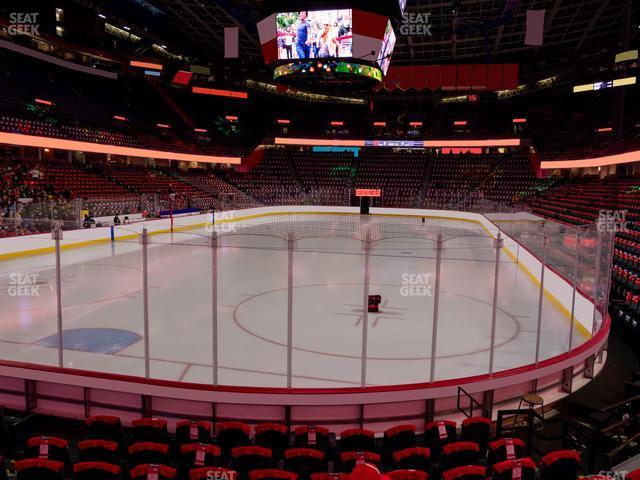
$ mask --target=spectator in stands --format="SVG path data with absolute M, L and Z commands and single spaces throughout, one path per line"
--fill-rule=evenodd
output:
M 119 226 L 121 223 L 121 221 L 117 213 L 114 217 L 113 222 L 114 225 Z
M 86 228 L 91 228 L 93 223 L 94 224 L 95 224 L 95 220 L 89 215 L 91 214 L 85 214 L 83 221 L 83 226 L 86 230 Z

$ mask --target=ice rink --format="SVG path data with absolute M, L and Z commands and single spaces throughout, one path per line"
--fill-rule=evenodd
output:
M 220 233 L 217 255 L 218 381 L 225 385 L 286 387 L 288 249 L 285 234 L 292 229 L 296 232 L 293 257 L 293 387 L 336 387 L 360 385 L 362 344 L 365 255 L 362 239 L 368 231 L 373 237 L 370 266 L 370 293 L 382 296 L 381 312 L 368 314 L 367 386 L 425 382 L 430 379 L 436 260 L 435 236 L 441 232 L 443 240 L 435 365 L 435 380 L 458 378 L 488 373 L 489 364 L 496 253 L 491 236 L 477 223 L 450 220 L 362 217 L 355 215 L 296 215 L 285 220 L 276 217 L 258 227 L 240 222 Z M 142 246 L 134 239 L 62 251 L 62 311 L 65 367 L 144 376 L 144 346 Z M 204 230 L 151 236 L 149 251 L 149 345 L 151 378 L 211 384 L 212 377 L 212 251 Z M 49 253 L 0 262 L 0 358 L 57 366 L 56 333 L 55 256 Z M 494 368 L 498 371 L 534 363 L 540 288 L 516 261 L 517 251 L 511 256 L 503 249 L 500 256 Z M 541 360 L 568 351 L 571 337 L 574 347 L 586 339 L 578 330 L 571 333 L 571 321 L 546 294 L 542 303 Z M 26 277 L 34 288 L 25 292 L 12 289 Z

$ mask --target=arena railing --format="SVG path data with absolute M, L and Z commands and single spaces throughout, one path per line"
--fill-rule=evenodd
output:
M 57 375 L 73 385 L 85 385 L 84 412 L 94 408 L 137 409 L 139 394 L 154 397 L 153 412 L 163 416 L 197 415 L 216 403 L 217 418 L 235 418 L 242 403 L 253 405 L 253 418 L 268 420 L 276 393 L 283 405 L 352 405 L 335 395 L 352 395 L 356 404 L 372 403 L 367 418 L 382 426 L 390 414 L 397 420 L 425 416 L 416 401 L 432 415 L 455 411 L 455 389 L 462 385 L 491 415 L 493 402 L 503 404 L 529 386 L 537 368 L 546 373 L 535 381 L 538 391 L 571 391 L 573 378 L 594 376 L 608 330 L 606 311 L 613 232 L 603 225 L 569 227 L 475 196 L 462 203 L 449 202 L 450 210 L 372 208 L 372 216 L 360 217 L 356 208 L 305 205 L 217 210 L 213 222 L 211 213 L 150 220 L 115 227 L 76 229 L 59 221 L 32 220 L 51 233 L 0 240 L 0 252 L 11 291 L 1 315 L 0 340 L 8 341 L 0 359 L 0 367 L 16 372 L 27 366 L 39 396 L 62 406 L 70 392 L 60 397 Z M 23 395 L 28 405 L 30 394 L 8 381 L 0 393 L 2 399 Z M 310 406 L 294 410 L 291 417 L 303 423 L 314 416 Z M 369 310 L 371 296 L 382 295 L 382 313 Z M 400 334 L 402 349 L 389 350 Z M 553 370 L 562 366 L 562 384 Z M 411 318 L 424 318 L 411 329 Z M 390 405 L 400 408 L 392 415 Z M 55 377 L 40 376 L 43 370 Z

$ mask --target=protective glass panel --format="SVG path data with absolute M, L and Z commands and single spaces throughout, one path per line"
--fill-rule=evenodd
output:
M 3 240 L 3 253 L 10 252 L 1 262 L 0 277 L 1 290 L 0 295 L 0 340 L 2 359 L 16 361 L 58 366 L 58 321 L 56 287 L 56 262 L 51 231 L 52 226 L 49 220 L 41 220 L 36 223 L 22 220 L 11 221 L 3 219 L 1 232 L 9 237 Z

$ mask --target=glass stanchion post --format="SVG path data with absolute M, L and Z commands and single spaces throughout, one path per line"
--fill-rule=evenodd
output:
M 60 368 L 64 367 L 63 358 L 63 333 L 62 310 L 62 296 L 61 263 L 61 248 L 60 243 L 62 239 L 62 230 L 60 224 L 55 224 L 52 233 L 52 237 L 55 242 L 56 281 L 56 292 L 57 314 L 57 338 L 58 360 L 58 365 Z
M 548 239 L 547 235 L 545 232 L 543 235 L 541 255 L 541 264 L 540 285 L 539 296 L 536 341 L 535 364 L 539 364 L 541 341 L 543 308 L 544 304 L 544 282 L 546 266 L 546 250 Z
M 580 229 L 581 228 L 577 227 L 576 236 L 576 249 L 574 257 L 573 276 L 573 286 L 571 307 L 570 324 L 568 351 L 572 349 L 573 338 L 574 334 L 575 316 L 575 309 L 576 299 L 578 284 L 580 253 L 581 235 Z
M 294 251 L 294 238 L 293 233 L 289 233 L 287 238 L 288 258 L 288 275 L 287 298 L 287 388 L 292 388 L 292 378 L 293 330 L 293 273 Z
M 218 250 L 218 240 L 216 232 L 213 231 L 210 238 L 211 246 L 211 267 L 212 281 L 211 285 L 212 305 L 212 382 L 215 387 L 219 382 L 218 375 L 218 356 L 219 352 L 218 343 L 218 301 L 217 297 L 218 291 L 218 273 L 217 262 Z
M 150 378 L 150 362 L 149 339 L 149 301 L 148 278 L 148 248 L 149 238 L 147 229 L 143 228 L 141 239 L 143 258 L 143 310 L 144 332 L 144 354 L 145 378 Z
M 443 240 L 442 234 L 439 232 L 436 243 L 436 264 L 435 277 L 434 300 L 433 314 L 432 335 L 430 359 L 431 359 L 430 368 L 430 382 L 434 382 L 435 378 L 437 347 L 438 319 L 439 309 L 439 303 L 441 279 L 441 266 L 442 262 Z
M 361 386 L 366 387 L 367 367 L 368 328 L 368 307 L 369 303 L 368 299 L 369 295 L 370 277 L 370 265 L 371 245 L 370 232 L 367 232 L 363 247 L 365 252 L 364 267 L 363 309 L 362 320 L 363 320 L 362 335 L 361 371 Z
M 494 370 L 495 348 L 497 317 L 499 286 L 500 257 L 500 253 L 504 242 L 501 234 L 499 231 L 495 243 L 496 252 L 495 261 L 494 289 L 493 298 L 492 313 L 491 336 L 489 371 L 489 375 L 492 375 Z

